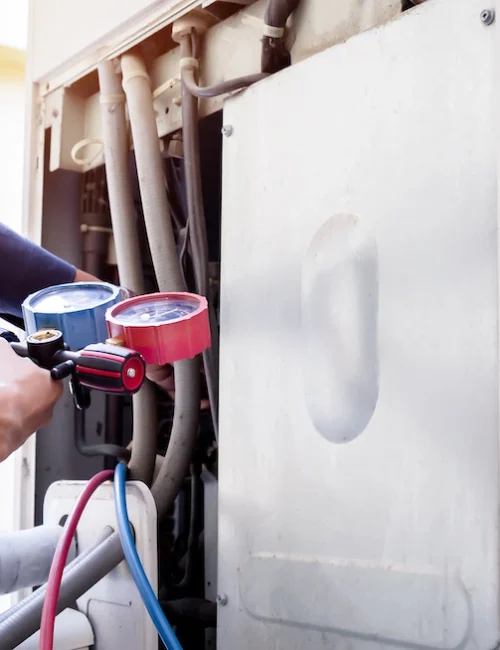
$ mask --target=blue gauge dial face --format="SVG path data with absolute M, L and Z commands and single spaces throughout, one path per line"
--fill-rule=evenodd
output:
M 76 285 L 69 287 L 54 287 L 38 294 L 32 301 L 30 307 L 40 313 L 65 313 L 91 309 L 101 305 L 114 297 L 112 288 L 101 285 L 84 285 L 80 286 Z
M 114 319 L 119 323 L 125 325 L 149 325 L 169 322 L 180 319 L 189 315 L 196 311 L 200 305 L 197 301 L 187 298 L 155 298 L 127 306 L 114 315 Z

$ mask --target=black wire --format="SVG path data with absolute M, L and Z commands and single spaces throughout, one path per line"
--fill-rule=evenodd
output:
M 196 555 L 198 547 L 198 539 L 199 535 L 198 530 L 199 525 L 200 499 L 200 469 L 194 465 L 191 466 L 191 494 L 189 531 L 187 548 L 185 570 L 183 578 L 176 586 L 177 588 L 184 589 L 190 586 L 195 572 Z
M 180 258 L 181 266 L 184 270 L 185 263 L 185 260 L 186 254 L 188 250 L 189 244 L 189 220 L 185 227 L 184 239 L 180 254 Z
M 89 457 L 104 456 L 113 457 L 128 462 L 130 459 L 130 450 L 115 444 L 96 444 L 94 445 L 86 444 L 85 437 L 85 411 L 80 409 L 75 406 L 75 415 L 74 438 L 75 445 L 78 451 L 84 456 Z
M 165 186 L 167 194 L 167 199 L 172 219 L 177 230 L 178 231 L 185 227 L 186 219 L 182 206 L 179 202 L 178 197 L 175 192 L 172 191 L 174 184 L 177 180 L 175 174 L 175 169 L 173 166 L 173 159 L 168 157 L 164 171 L 165 182 Z
M 218 337 L 214 327 L 216 327 L 209 289 L 208 245 L 201 179 L 200 152 L 198 125 L 198 100 L 189 91 L 185 83 L 187 72 L 185 68 L 182 72 L 182 88 L 181 99 L 184 151 L 184 164 L 188 210 L 189 240 L 192 252 L 191 256 L 197 293 L 206 296 L 209 302 L 209 313 L 212 337 L 212 346 L 203 352 L 203 360 L 208 390 L 215 437 L 218 438 Z M 181 44 L 181 55 L 186 58 L 193 55 L 193 44 L 197 43 L 196 35 L 192 32 L 191 37 L 185 37 Z

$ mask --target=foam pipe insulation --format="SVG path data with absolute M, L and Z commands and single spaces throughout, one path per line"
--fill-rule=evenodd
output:
M 0 594 L 6 594 L 45 583 L 48 577 L 53 557 L 63 529 L 57 525 L 43 525 L 27 530 L 0 535 Z M 68 563 L 76 557 L 76 547 L 74 539 L 68 557 Z

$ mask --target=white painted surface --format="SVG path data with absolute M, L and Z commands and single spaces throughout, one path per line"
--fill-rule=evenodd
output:
M 171 6 L 190 4 L 185 0 L 105 0 L 88 0 L 84 2 L 66 2 L 59 0 L 30 0 L 32 7 L 30 18 L 33 22 L 32 37 L 30 44 L 32 55 L 32 71 L 34 80 L 44 77 L 82 52 L 98 48 L 99 44 L 106 48 L 106 38 L 115 39 L 116 33 L 134 18 L 148 10 L 160 7 L 165 10 Z
M 90 623 L 85 615 L 78 611 L 71 609 L 66 609 L 57 616 L 55 621 L 53 650 L 88 650 L 89 647 L 94 645 L 94 635 Z M 18 646 L 16 650 L 39 650 L 40 642 L 40 632 L 37 632 L 24 642 Z
M 429 648 L 474 650 L 495 647 L 499 638 L 499 346 L 497 156 L 498 23 L 485 29 L 478 17 L 485 5 L 477 0 L 440 0 L 428 2 L 389 25 L 354 38 L 264 82 L 226 102 L 224 121 L 235 129 L 224 142 L 219 493 L 219 592 L 228 595 L 227 605 L 219 609 L 218 650 L 265 648 L 279 650 Z M 355 217 L 346 233 L 341 214 Z M 309 311 L 316 308 L 320 322 L 314 322 Z
M 2 119 L 0 121 L 0 140 L 2 148 L 2 156 L 0 156 L 0 221 L 20 233 L 22 228 L 23 170 L 24 127 L 25 97 L 23 76 L 16 78 L 12 73 L 3 74 L 2 62 L 0 60 L 0 103 Z M 20 450 L 0 464 L 0 492 L 3 496 L 0 500 L 0 533 L 18 530 L 21 526 L 22 508 L 20 501 L 23 460 L 23 452 Z M 19 6 L 19 14 L 11 7 L 6 10 L 12 21 L 11 41 L 20 41 L 19 16 L 23 10 L 23 2 Z M 15 595 L 0 596 L 0 611 L 5 611 L 16 599 Z M 0 32 L 0 42 L 10 44 L 6 35 L 4 22 Z
M 1 6 L 0 37 L 0 45 L 14 48 L 24 50 L 27 44 L 28 24 L 28 0 L 16 0 L 14 3 L 2 2 Z
M 0 63 L 0 102 L 1 110 L 0 131 L 0 139 L 2 155 L 0 157 L 0 220 L 7 225 L 17 231 L 21 232 L 22 216 L 23 182 L 24 115 L 25 105 L 24 78 L 19 79 L 3 77 Z
M 143 650 L 157 650 L 158 638 L 155 628 L 139 594 L 125 561 L 124 561 L 79 599 L 77 605 L 88 617 L 91 622 L 95 637 L 99 640 L 99 650 L 114 650 L 118 648 L 135 648 Z M 142 482 L 127 482 L 127 502 L 129 518 L 135 533 L 136 548 L 145 572 L 156 595 L 158 578 L 157 545 L 157 515 L 156 506 L 149 490 Z M 80 552 L 91 546 L 107 526 L 117 531 L 113 485 L 107 482 L 96 491 L 86 508 L 77 529 L 78 544 Z M 46 494 L 44 505 L 44 524 L 52 524 L 71 511 L 85 484 L 80 481 L 61 481 L 51 485 Z

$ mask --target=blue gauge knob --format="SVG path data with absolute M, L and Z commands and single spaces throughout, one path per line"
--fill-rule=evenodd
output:
M 27 297 L 22 306 L 24 321 L 27 334 L 33 334 L 41 329 L 54 329 L 62 332 L 66 344 L 73 350 L 79 350 L 89 345 L 104 342 L 108 336 L 105 314 L 109 308 L 124 299 L 120 288 L 107 283 L 91 283 L 81 282 L 54 286 L 43 289 Z

